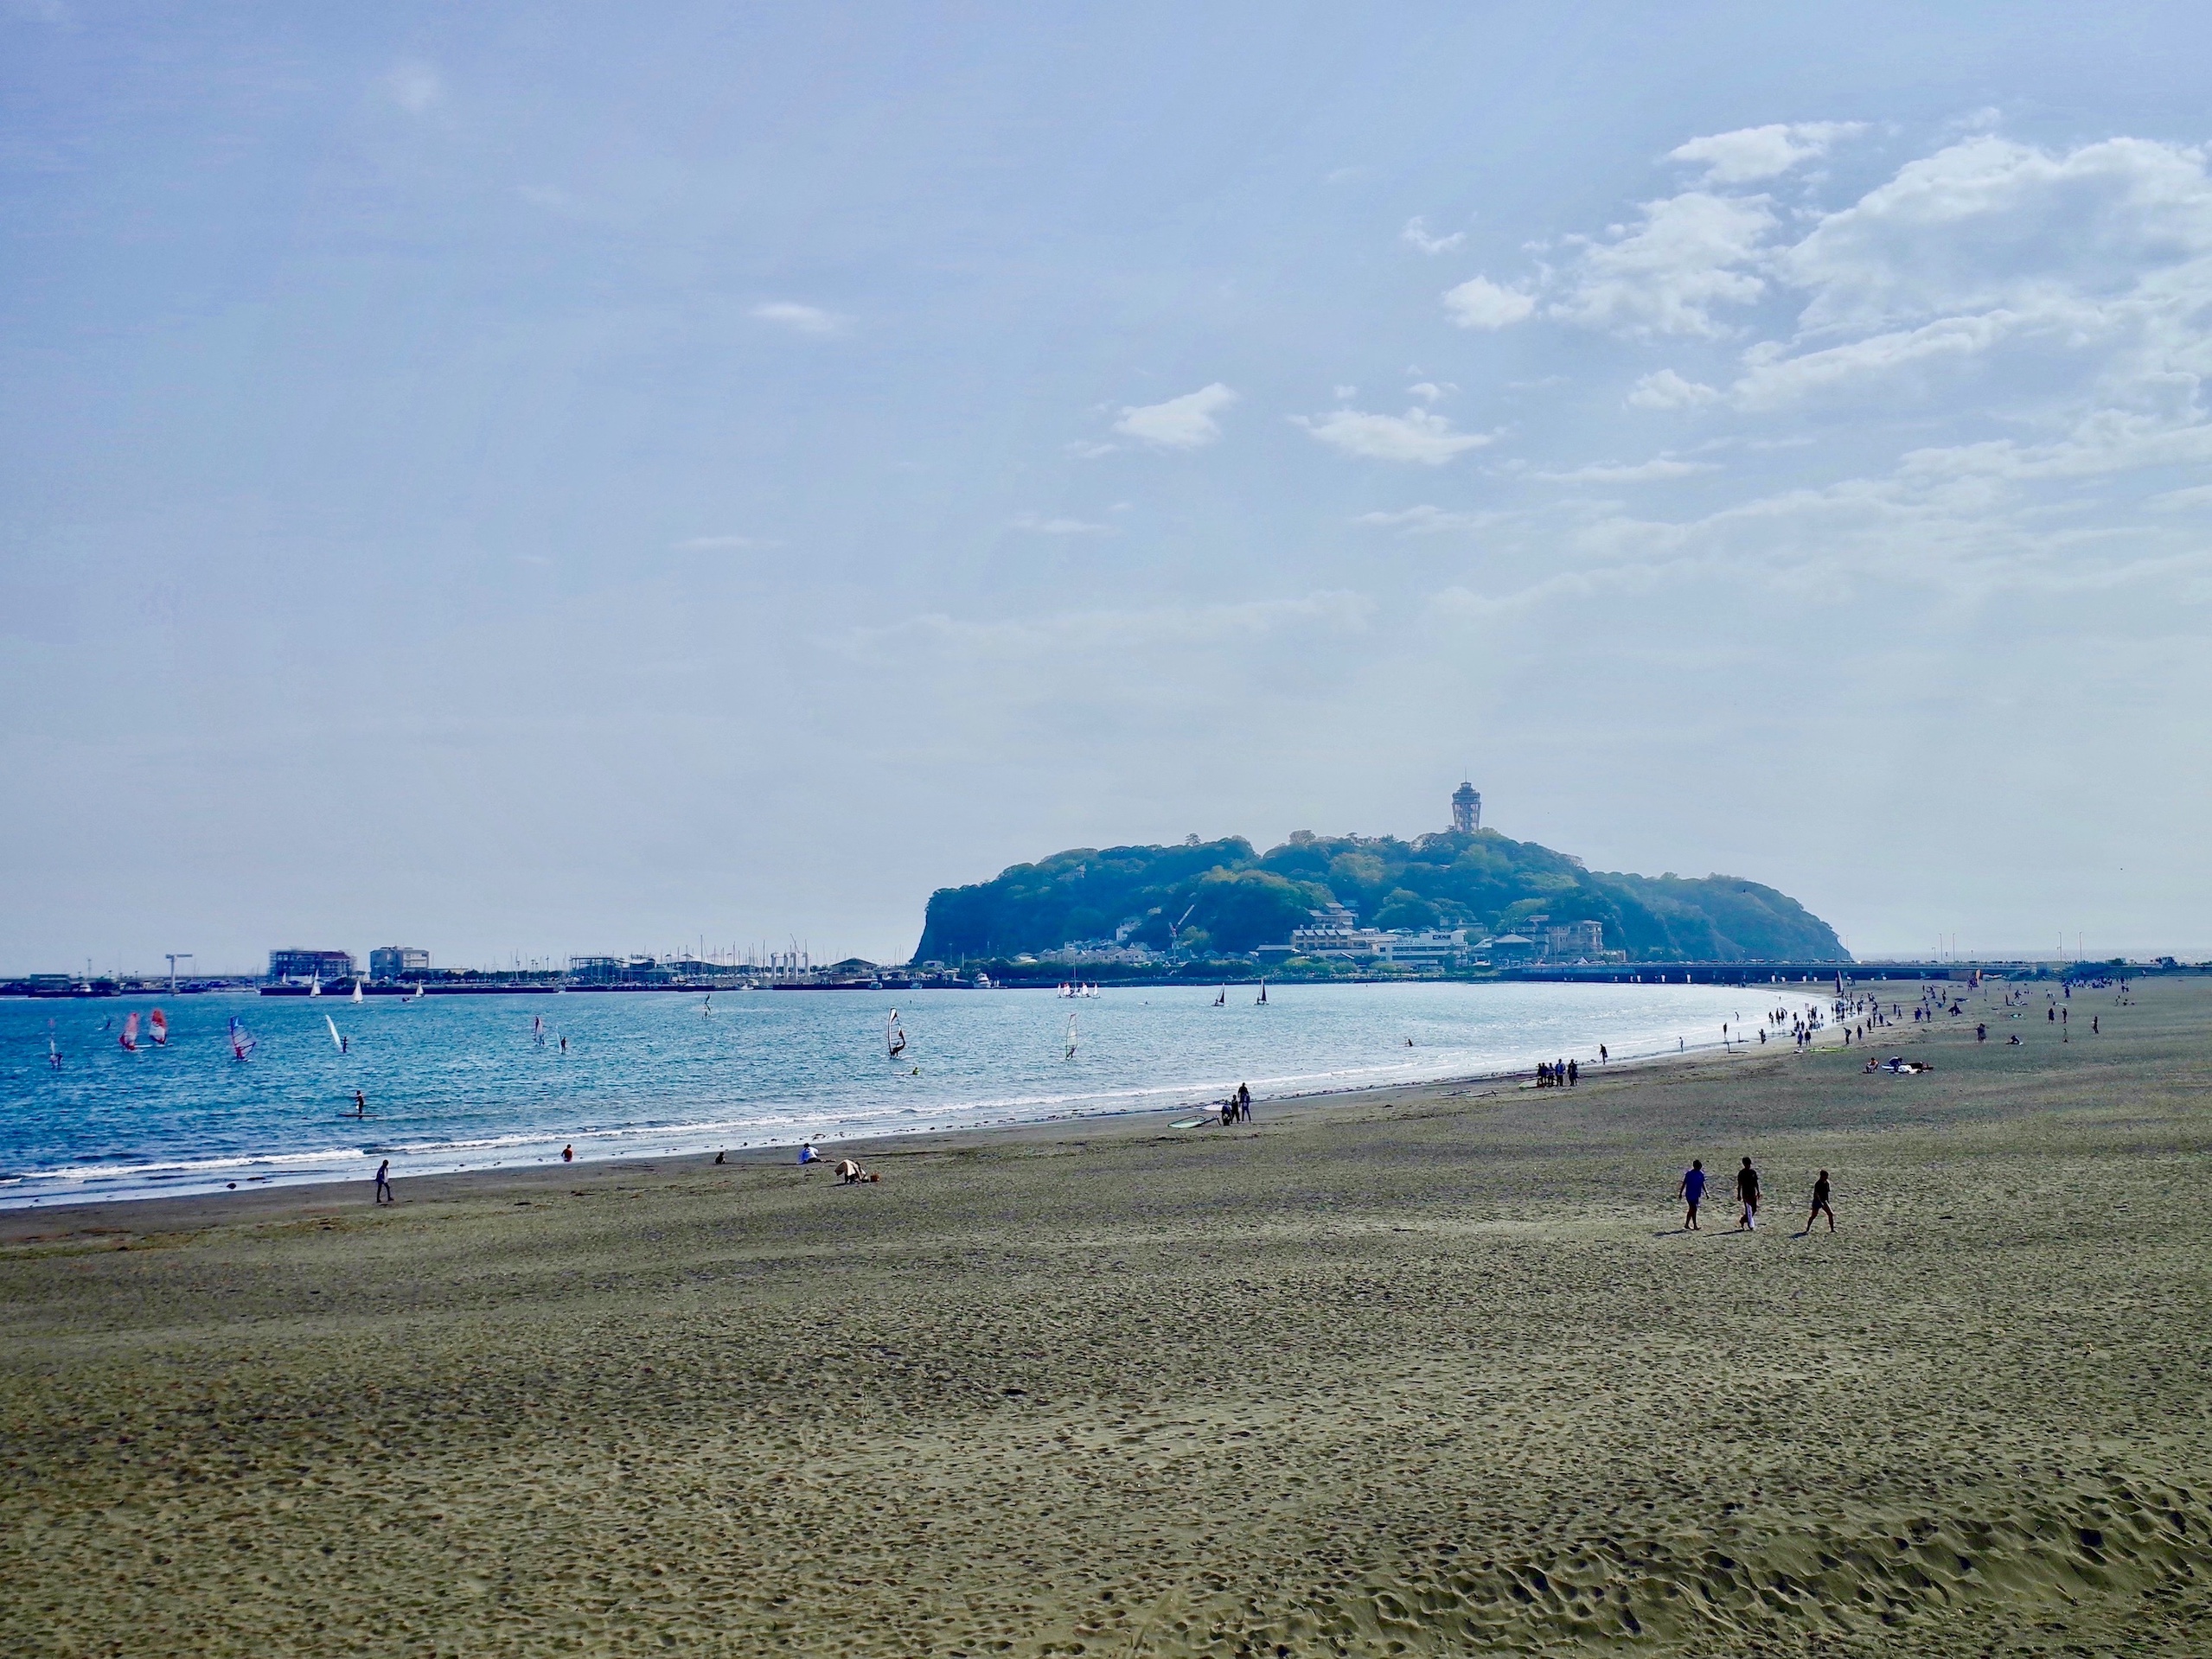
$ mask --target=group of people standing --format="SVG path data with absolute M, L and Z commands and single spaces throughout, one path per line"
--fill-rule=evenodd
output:
M 1578 1062 L 1573 1060 L 1539 1062 L 1537 1075 L 1538 1088 L 1571 1087 L 1578 1083 L 1579 1075 Z
M 1220 1106 L 1220 1122 L 1224 1125 L 1251 1121 L 1251 1095 L 1248 1084 L 1240 1083 L 1235 1092 Z
M 1755 1231 L 1762 1196 L 1761 1179 L 1751 1158 L 1747 1155 L 1736 1176 L 1736 1197 L 1742 1209 L 1736 1231 Z M 1709 1183 L 1701 1159 L 1695 1159 L 1679 1184 L 1678 1196 L 1687 1206 L 1683 1230 L 1700 1230 L 1699 1210 Z M 1828 1171 L 1819 1170 L 1812 1190 L 1811 1209 L 1804 1232 L 1809 1234 L 1815 1222 L 1825 1215 L 1832 1234 L 1837 1228 L 1831 1202 L 1831 1182 Z

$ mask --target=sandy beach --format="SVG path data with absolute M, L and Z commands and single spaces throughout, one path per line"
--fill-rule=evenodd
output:
M 0 1488 L 0 1636 L 14 1654 L 763 1652 L 1270 1656 L 1580 1652 L 2002 1655 L 2212 1651 L 2212 979 L 2076 994 L 2064 1043 L 2036 986 L 2024 1019 L 1979 996 L 1965 1017 L 1799 1056 L 1785 1044 L 1599 1075 L 1569 1092 L 1485 1083 L 1394 1090 L 1262 1111 L 1254 1125 L 1174 1132 L 1165 1114 L 860 1147 L 881 1184 L 841 1188 L 826 1169 L 704 1158 L 401 1182 L 396 1206 L 372 1209 L 368 1184 L 0 1216 L 4 1484 Z M 1728 1176 L 1749 1154 L 1770 1196 L 1757 1233 L 1734 1232 Z M 1701 1234 L 1682 1232 L 1675 1184 L 1693 1156 L 1717 1177 Z M 1818 1169 L 1832 1171 L 1840 1232 L 1798 1235 Z M 1863 1073 L 1870 1052 L 1934 1062 L 1919 1076 Z

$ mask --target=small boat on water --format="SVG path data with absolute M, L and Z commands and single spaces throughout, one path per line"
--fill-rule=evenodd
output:
M 1226 996 L 1226 987 L 1224 982 L 1220 988 L 1213 1005 L 1217 1007 L 1225 1006 Z
M 1266 1005 L 1268 1001 L 1266 981 L 1263 979 L 1260 983 L 1259 991 L 1256 1001 L 1256 1005 Z

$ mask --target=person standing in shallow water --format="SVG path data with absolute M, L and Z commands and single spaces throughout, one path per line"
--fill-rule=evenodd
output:
M 1742 1212 L 1737 1230 L 1755 1231 L 1756 1215 L 1760 1200 L 1760 1178 L 1749 1156 L 1743 1158 L 1736 1183 L 1737 1197 L 1742 1207 Z
M 1702 1159 L 1694 1159 L 1691 1169 L 1685 1172 L 1678 1187 L 1678 1196 L 1687 1205 L 1684 1230 L 1700 1230 L 1697 1216 L 1702 1196 L 1707 1184 L 1707 1177 L 1702 1165 Z

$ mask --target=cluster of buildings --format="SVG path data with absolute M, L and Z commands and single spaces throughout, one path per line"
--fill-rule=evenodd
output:
M 1523 924 L 1529 931 L 1490 935 L 1466 928 L 1415 930 L 1388 930 L 1360 927 L 1352 911 L 1339 903 L 1310 912 L 1307 926 L 1294 930 L 1283 954 L 1359 962 L 1371 962 L 1417 970 L 1442 970 L 1477 965 L 1514 966 L 1538 963 L 1595 963 L 1625 959 L 1625 954 L 1606 950 L 1601 922 L 1589 920 L 1552 926 L 1549 916 L 1531 916 Z

